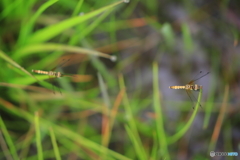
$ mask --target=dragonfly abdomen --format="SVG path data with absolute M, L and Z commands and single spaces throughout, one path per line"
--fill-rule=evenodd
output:
M 39 74 L 44 74 L 48 75 L 49 72 L 48 71 L 36 70 L 32 70 L 32 72 Z
M 169 86 L 170 89 L 185 89 L 185 86 Z

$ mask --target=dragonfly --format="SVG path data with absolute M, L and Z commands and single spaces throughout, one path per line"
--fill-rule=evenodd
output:
M 69 59 L 65 61 L 63 59 L 63 63 L 58 66 L 55 67 L 49 71 L 37 70 L 32 69 L 32 72 L 39 74 L 47 75 L 49 76 L 49 80 L 52 80 L 54 78 L 59 78 L 65 76 L 71 76 L 69 75 L 64 75 L 64 74 L 60 72 L 56 72 L 54 71 L 57 67 L 61 67 L 65 64 L 71 60 Z M 53 93 L 55 94 L 54 89 L 54 85 L 52 84 Z M 59 90 L 60 94 L 62 94 L 60 88 Z
M 70 59 L 66 59 L 68 60 L 63 61 L 59 66 L 55 67 L 49 71 L 37 70 L 32 69 L 32 72 L 35 73 L 40 74 L 47 75 L 49 76 L 49 80 L 51 80 L 55 78 L 66 77 L 72 77 L 73 79 L 75 78 L 76 83 L 77 81 L 79 82 L 78 78 L 79 79 L 82 79 L 82 83 L 84 81 L 89 81 L 92 77 L 88 75 L 84 75 L 68 74 L 64 74 L 60 72 L 56 72 L 54 71 L 57 67 L 61 67 L 66 64 L 66 63 L 70 61 Z M 54 89 L 54 85 L 52 85 L 53 92 L 55 95 Z M 58 88 L 60 93 L 61 95 L 62 93 L 61 91 L 60 88 L 56 87 Z M 83 80 L 84 79 L 86 80 Z
M 207 73 L 193 80 L 192 80 L 184 86 L 169 86 L 170 89 L 182 89 L 186 90 L 187 94 L 193 103 L 194 103 L 191 97 L 191 95 L 193 96 L 195 100 L 196 100 L 196 99 L 192 93 L 191 91 L 200 91 L 203 87 L 203 86 L 196 84 L 194 84 L 196 81 L 209 74 L 211 72 L 207 72 Z M 200 103 L 198 102 L 196 103 L 199 103 L 199 106 L 202 107 Z M 201 70 L 199 74 L 203 73 L 202 72 Z M 193 108 L 194 110 L 194 107 Z

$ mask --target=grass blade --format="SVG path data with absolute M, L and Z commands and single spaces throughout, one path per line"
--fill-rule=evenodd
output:
M 201 103 L 196 103 L 196 105 L 194 109 L 194 111 L 191 116 L 190 118 L 184 127 L 178 132 L 174 135 L 170 137 L 167 138 L 167 142 L 170 144 L 174 143 L 178 140 L 188 131 L 192 124 L 196 116 L 198 109 L 200 105 L 199 104 Z M 196 101 L 200 102 L 202 94 L 202 89 L 200 89 L 198 97 L 198 100 Z
M 185 51 L 191 53 L 193 50 L 193 45 L 194 47 L 193 41 L 191 35 L 191 33 L 189 27 L 185 24 L 183 24 L 182 27 L 183 39 Z
M 58 147 L 55 136 L 54 132 L 52 128 L 49 128 L 50 134 L 51 139 L 54 151 L 56 159 L 59 160 L 61 160 L 61 158 Z
M 78 143 L 84 147 L 91 149 L 91 150 L 99 155 L 99 154 L 106 153 L 111 157 L 116 159 L 125 160 L 131 160 L 125 156 L 118 153 L 100 145 L 80 135 L 74 131 L 72 131 L 67 128 L 62 127 L 55 124 L 50 121 L 48 121 L 44 119 L 40 119 L 42 128 L 43 127 L 47 127 L 52 126 L 53 130 L 66 138 L 70 139 L 72 142 L 77 143 Z M 31 114 L 30 113 L 11 104 L 10 104 L 2 99 L 0 97 L 0 104 L 4 106 L 3 109 L 10 113 L 15 115 L 21 117 L 31 123 L 34 121 L 35 121 L 35 125 L 37 144 L 39 152 L 40 153 L 42 154 L 42 149 L 40 135 L 39 122 L 39 118 L 36 112 L 35 117 Z M 44 157 L 41 154 L 40 158 Z
M 142 160 L 146 160 L 147 159 L 147 155 L 145 151 L 139 135 L 135 120 L 134 120 L 131 108 L 126 92 L 125 91 L 123 99 L 123 103 L 125 110 L 126 114 L 126 118 L 127 124 L 125 128 L 127 129 L 129 136 L 134 146 L 134 148 L 137 154 L 138 158 L 138 159 Z M 125 86 L 123 78 L 123 76 L 120 76 L 119 80 L 120 86 L 120 88 L 125 90 Z
M 28 43 L 28 44 L 41 43 L 47 41 L 61 33 L 65 30 L 74 26 L 80 23 L 90 19 L 99 14 L 123 2 L 124 1 L 119 1 L 99 9 L 89 13 L 82 16 L 79 16 L 68 19 L 56 24 L 52 25 L 41 30 L 39 30 L 30 37 L 29 36 Z
M 104 103 L 107 108 L 108 111 L 110 108 L 110 104 L 111 106 L 110 101 L 109 95 L 107 91 L 106 84 L 105 84 L 102 76 L 98 71 L 97 77 L 98 75 L 98 80 L 100 88 L 104 102 Z
M 38 160 L 43 160 L 43 154 L 41 142 L 41 137 L 39 121 L 39 115 L 37 111 L 35 114 L 34 120 L 35 124 L 36 138 L 36 143 L 38 158 Z
M 70 52 L 72 53 L 85 54 L 97 56 L 110 59 L 110 60 L 115 61 L 116 59 L 116 57 L 108 54 L 103 53 L 98 51 L 86 49 L 84 48 L 67 45 L 60 44 L 54 43 L 46 43 L 42 44 L 37 44 L 24 47 L 20 49 L 15 53 L 14 58 L 19 58 L 23 56 L 27 56 L 32 54 L 35 53 L 41 52 L 54 51 Z
M 27 23 L 25 21 L 24 25 L 22 25 L 18 41 L 18 44 L 23 43 L 24 43 L 26 39 L 25 38 L 29 36 L 29 35 L 32 31 L 33 26 L 37 18 L 49 7 L 58 1 L 59 0 L 50 0 L 41 5 L 39 9 L 35 13 Z
M 9 134 L 5 125 L 0 115 L 0 127 L 1 131 L 0 132 L 2 132 L 5 138 L 7 145 L 9 148 L 11 155 L 9 155 L 5 158 L 11 159 L 13 158 L 15 160 L 19 159 L 17 154 L 15 146 L 12 140 L 10 135 Z
M 168 148 L 166 138 L 166 134 L 164 129 L 164 125 L 163 118 L 164 116 L 161 109 L 161 103 L 160 101 L 161 97 L 159 89 L 158 80 L 158 65 L 155 61 L 153 64 L 153 104 L 154 110 L 156 114 L 156 130 L 158 141 L 160 147 L 161 153 L 161 157 L 162 155 L 164 159 L 170 159 L 169 153 L 168 152 Z
M 221 108 L 220 113 L 219 113 L 217 121 L 215 126 L 214 129 L 211 139 L 211 141 L 209 147 L 209 151 L 212 151 L 215 147 L 218 137 L 219 137 L 221 128 L 223 124 L 224 118 L 224 116 L 226 112 L 227 103 L 229 95 L 229 85 L 227 85 L 225 86 L 224 97 L 223 102 Z
M 3 52 L 0 50 L 0 57 L 4 58 L 3 59 L 17 68 L 18 68 L 24 72 L 32 77 L 36 80 L 38 81 L 38 79 L 36 79 L 36 77 L 31 74 L 31 73 L 26 70 L 13 60 L 9 57 Z

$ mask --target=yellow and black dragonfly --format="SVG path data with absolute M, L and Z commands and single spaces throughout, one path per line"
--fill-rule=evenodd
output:
M 191 96 L 194 97 L 195 101 L 196 99 L 191 91 L 201 91 L 199 90 L 203 88 L 203 86 L 196 84 L 194 84 L 196 81 L 209 74 L 211 72 L 207 72 L 207 73 L 201 76 L 200 77 L 190 81 L 190 82 L 183 86 L 169 86 L 170 89 L 182 89 L 186 90 L 187 94 L 193 103 L 194 103 L 191 97 Z M 202 72 L 201 70 L 199 74 L 203 73 Z M 200 106 L 201 107 L 202 107 L 200 103 L 198 102 Z
M 84 75 L 72 74 L 64 74 L 60 72 L 56 72 L 55 69 L 61 67 L 65 66 L 68 62 L 69 64 L 70 59 L 63 59 L 63 62 L 59 65 L 50 70 L 51 71 L 35 70 L 33 68 L 32 72 L 39 74 L 48 75 L 50 81 L 54 79 L 55 78 L 66 77 L 70 77 L 74 80 L 72 81 L 79 82 L 86 82 L 92 79 L 92 76 L 88 75 Z M 55 95 L 54 89 L 54 85 L 52 85 L 53 92 Z M 59 92 L 62 94 L 60 89 L 59 88 Z

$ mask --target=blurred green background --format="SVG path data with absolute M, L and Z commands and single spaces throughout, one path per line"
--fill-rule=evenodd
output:
M 66 0 L 27 1 L 1 0 L 0 5 L 0 110 L 0 159 L 69 159 L 73 160 L 92 159 L 137 159 L 141 160 L 170 159 L 211 159 L 209 151 L 222 152 L 240 152 L 240 121 L 239 117 L 240 105 L 240 50 L 239 46 L 240 12 L 240 1 L 195 0 L 193 1 L 179 0 L 166 1 L 154 0 L 149 1 L 133 0 L 129 2 L 109 0 L 102 1 Z M 186 84 L 207 72 L 211 73 L 195 82 L 202 85 L 203 89 L 188 96 L 185 90 L 170 90 L 169 86 Z M 32 69 L 48 71 L 54 68 L 64 74 L 75 74 L 69 77 L 56 78 L 32 73 Z M 226 157 L 222 159 L 239 159 L 239 157 Z

